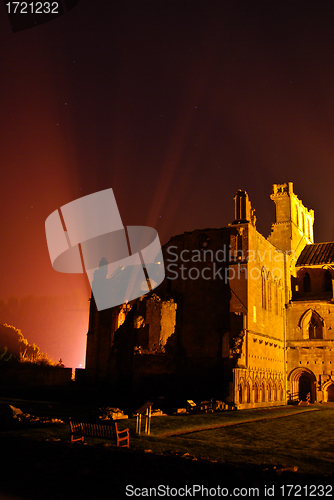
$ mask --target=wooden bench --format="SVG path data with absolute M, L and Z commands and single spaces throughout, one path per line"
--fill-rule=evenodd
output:
M 116 441 L 116 445 L 119 447 L 129 447 L 129 429 L 118 430 L 117 422 L 111 421 L 84 422 L 70 418 L 69 421 L 71 442 L 78 441 L 84 441 L 84 437 L 89 437 L 112 440 Z M 74 438 L 74 436 L 79 436 L 78 438 Z

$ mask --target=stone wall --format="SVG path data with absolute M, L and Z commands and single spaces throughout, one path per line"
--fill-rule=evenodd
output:
M 65 386 L 70 385 L 72 377 L 72 368 L 66 368 L 49 366 L 40 366 L 27 363 L 23 363 L 13 367 L 2 366 L 0 370 L 0 383 L 4 386 L 22 386 L 27 387 L 50 386 Z
M 312 401 L 323 401 L 327 400 L 327 390 L 334 375 L 334 304 L 329 301 L 318 301 L 314 300 L 304 301 L 299 300 L 289 304 L 287 312 L 287 379 L 289 392 L 296 400 L 299 395 L 299 381 L 301 376 L 308 377 L 311 388 Z
M 334 399 L 334 357 L 334 308 L 331 264 L 299 267 L 302 260 L 298 259 L 306 244 L 313 253 L 313 211 L 306 208 L 293 191 L 293 183 L 273 184 L 272 198 L 276 207 L 276 214 L 270 237 L 266 238 L 256 230 L 256 218 L 247 193 L 240 190 L 235 195 L 234 221 L 226 228 L 197 230 L 173 237 L 163 248 L 166 278 L 154 291 L 130 303 L 97 313 L 95 305 L 92 299 L 87 345 L 86 380 L 93 382 L 105 381 L 124 388 L 153 388 L 157 390 L 180 391 L 200 397 L 218 397 L 239 408 L 285 404 L 288 399 L 305 399 L 307 392 L 316 401 Z M 311 282 L 310 290 L 304 287 L 304 278 L 307 272 Z
M 243 247 L 243 256 L 248 255 L 247 259 L 240 259 L 232 266 L 235 271 L 235 279 L 231 281 L 232 295 L 230 309 L 243 314 L 243 323 L 242 347 L 234 373 L 234 381 L 230 398 L 238 408 L 283 404 L 286 400 L 285 381 L 285 352 L 284 345 L 285 304 L 286 298 L 284 285 L 285 277 L 285 254 L 280 251 L 260 234 L 252 224 L 240 225 L 236 228 L 242 235 Z

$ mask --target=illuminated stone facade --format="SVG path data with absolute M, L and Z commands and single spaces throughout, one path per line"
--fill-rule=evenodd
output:
M 310 393 L 312 401 L 334 401 L 334 307 L 332 279 L 334 275 L 332 267 L 334 263 L 334 243 L 324 243 L 305 246 L 295 265 L 296 273 L 292 279 L 292 299 L 287 307 L 287 388 L 292 397 L 305 399 L 305 394 Z
M 274 185 L 271 197 L 276 206 L 276 215 L 270 236 L 266 239 L 256 230 L 256 219 L 246 191 L 238 191 L 234 199 L 235 213 L 234 220 L 227 228 L 198 230 L 173 237 L 163 249 L 167 278 L 154 292 L 122 306 L 98 312 L 92 299 L 87 345 L 86 370 L 87 381 L 91 383 L 105 382 L 128 391 L 148 389 L 155 394 L 171 394 L 208 399 L 212 397 L 225 400 L 226 404 L 240 408 L 281 405 L 290 400 L 305 400 L 309 393 L 311 401 L 334 401 L 334 307 L 332 278 L 334 270 L 334 243 L 313 244 L 314 211 L 306 209 L 294 193 L 292 183 Z

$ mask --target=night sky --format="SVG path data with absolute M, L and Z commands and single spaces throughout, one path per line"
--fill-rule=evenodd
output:
M 269 199 L 272 183 L 293 182 L 295 191 L 307 207 L 315 210 L 315 238 L 317 242 L 334 240 L 333 200 L 334 130 L 334 7 L 332 2 L 279 2 L 180 0 L 131 1 L 127 0 L 82 0 L 71 11 L 56 20 L 13 34 L 3 2 L 0 6 L 1 181 L 0 186 L 1 225 L 0 298 L 63 295 L 80 290 L 89 298 L 90 292 L 86 276 L 56 273 L 51 265 L 45 238 L 45 220 L 54 210 L 75 199 L 103 189 L 113 188 L 124 225 L 149 225 L 157 230 L 163 244 L 172 236 L 198 228 L 223 227 L 233 220 L 233 197 L 237 189 L 246 189 L 257 215 L 257 228 L 267 237 L 274 217 L 274 203 Z M 77 327 L 76 337 L 61 356 L 68 367 L 83 364 L 88 318 L 87 309 L 72 311 Z

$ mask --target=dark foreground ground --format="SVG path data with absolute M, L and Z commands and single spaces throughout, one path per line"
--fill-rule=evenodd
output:
M 50 430 L 47 440 L 43 434 L 36 440 L 36 432 L 21 432 L 17 430 L 3 427 L 0 431 L 1 464 L 0 469 L 0 500 L 68 500 L 113 500 L 129 498 L 237 498 L 334 497 L 334 475 L 320 476 L 305 474 L 264 464 L 258 465 L 232 465 L 228 463 L 199 459 L 173 450 L 154 455 L 150 450 L 135 449 L 135 440 L 130 438 L 130 449 L 115 447 L 114 443 L 98 444 L 90 442 L 86 443 L 70 443 L 67 427 L 62 431 L 56 427 L 54 432 Z M 26 402 L 27 407 L 23 411 L 47 413 L 61 419 L 66 415 L 71 404 L 67 401 L 54 405 L 49 404 L 45 401 L 37 401 L 36 397 Z M 76 404 L 70 410 L 81 414 L 82 409 Z
M 0 498 L 31 499 L 62 499 L 90 499 L 95 500 L 149 497 L 179 498 L 186 491 L 182 489 L 177 496 L 175 489 L 168 492 L 168 488 L 183 488 L 187 485 L 191 488 L 195 485 L 206 487 L 212 492 L 188 490 L 188 497 L 194 496 L 198 498 L 237 496 L 248 498 L 257 497 L 261 498 L 274 487 L 275 498 L 283 497 L 280 485 L 299 485 L 303 487 L 299 496 L 333 496 L 333 490 L 327 486 L 328 495 L 304 495 L 306 491 L 305 485 L 333 485 L 334 477 L 307 475 L 296 472 L 275 470 L 272 466 L 268 467 L 235 466 L 182 456 L 172 452 L 159 455 L 132 449 L 117 449 L 112 445 L 96 445 L 58 441 L 31 441 L 8 436 L 1 438 L 1 457 L 2 455 Z M 157 488 L 161 486 L 154 496 L 154 489 L 149 496 L 149 488 Z M 286 489 L 284 496 L 295 496 Z M 234 488 L 246 490 L 233 492 Z

